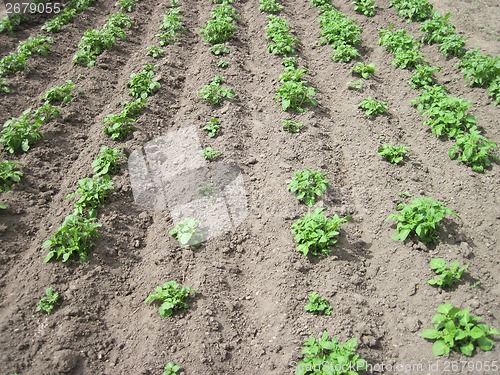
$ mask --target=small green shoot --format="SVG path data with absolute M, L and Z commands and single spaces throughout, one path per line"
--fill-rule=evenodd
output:
M 367 97 L 360 103 L 359 103 L 358 107 L 364 110 L 366 116 L 378 116 L 378 115 L 386 113 L 388 109 L 388 103 L 378 99 L 376 99 L 371 97 Z
M 152 95 L 161 87 L 160 83 L 156 80 L 154 80 L 155 73 L 157 68 L 156 65 L 150 64 L 145 65 L 140 73 L 132 73 L 126 87 L 130 88 L 129 95 L 137 99 L 145 99 Z
M 162 375 L 177 375 L 178 372 L 181 368 L 181 366 L 177 365 L 172 362 L 168 362 L 166 366 L 164 368 Z
M 204 148 L 202 151 L 202 155 L 206 160 L 211 161 L 215 160 L 217 158 L 222 154 L 221 152 L 216 150 L 209 146 L 209 147 Z
M 350 81 L 346 84 L 348 88 L 349 89 L 353 90 L 362 91 L 363 89 L 363 83 L 362 79 L 358 79 L 356 80 Z
M 300 132 L 303 125 L 302 123 L 293 121 L 291 120 L 284 119 L 283 121 L 282 119 L 283 130 L 290 133 L 298 133 Z
M 0 192 L 4 192 L 10 190 L 13 184 L 18 183 L 23 175 L 23 172 L 19 169 L 25 165 L 18 162 L 13 162 L 5 160 L 5 161 L 0 162 Z
M 186 245 L 195 247 L 200 245 L 205 239 L 205 234 L 202 228 L 200 228 L 199 223 L 196 219 L 190 218 L 185 218 L 177 223 L 174 228 L 169 231 L 169 234 L 179 241 L 180 245 Z
M 357 62 L 354 66 L 353 65 L 352 72 L 360 76 L 364 79 L 368 79 L 371 75 L 374 75 L 375 71 L 375 64 L 371 63 L 369 64 L 365 64 L 361 62 Z
M 155 59 L 158 59 L 165 56 L 165 52 L 164 49 L 158 46 L 150 46 L 147 50 L 147 51 L 146 55 L 151 57 Z
M 214 118 L 205 124 L 205 126 L 201 129 L 207 132 L 207 134 L 210 138 L 214 138 L 218 136 L 219 132 L 222 127 L 220 123 L 218 118 Z
M 216 75 L 209 84 L 203 86 L 199 93 L 199 97 L 204 100 L 215 106 L 219 105 L 225 100 L 229 100 L 234 98 L 235 94 L 234 90 L 221 86 L 221 83 L 223 83 L 224 79 L 221 75 Z
M 332 307 L 331 306 L 327 299 L 323 298 L 316 292 L 313 292 L 308 295 L 309 301 L 304 307 L 305 311 L 320 315 L 330 315 L 332 311 Z
M 45 297 L 42 297 L 39 302 L 36 308 L 36 312 L 42 311 L 42 310 L 49 314 L 52 312 L 55 307 L 55 305 L 59 298 L 59 294 L 58 293 L 54 293 L 53 289 L 50 287 L 45 290 Z
M 229 68 L 229 62 L 226 60 L 220 60 L 217 65 L 219 68 L 226 69 L 228 66 Z
M 113 175 L 119 172 L 119 168 L 118 164 L 120 159 L 124 158 L 126 155 L 121 152 L 123 151 L 119 148 L 110 148 L 106 146 L 101 147 L 100 152 L 92 164 L 93 170 L 96 176 L 105 175 Z
M 41 98 L 45 100 L 49 103 L 53 104 L 54 103 L 69 103 L 73 98 L 75 88 L 75 84 L 71 80 L 67 80 L 63 85 L 53 87 L 46 92 Z
M 155 287 L 155 293 L 150 294 L 145 300 L 145 303 L 155 302 L 159 304 L 158 312 L 161 317 L 171 317 L 177 310 L 186 309 L 190 306 L 183 301 L 194 291 L 188 286 L 182 287 L 174 281 L 168 281 L 162 285 Z
M 437 274 L 436 278 L 428 280 L 428 284 L 442 288 L 448 287 L 455 283 L 459 281 L 464 271 L 468 268 L 468 264 L 461 267 L 459 261 L 452 262 L 448 265 L 444 259 L 440 258 L 433 258 L 430 262 L 430 268 Z
M 259 10 L 263 12 L 274 14 L 274 13 L 278 13 L 285 7 L 279 3 L 275 0 L 260 0 L 259 3 Z
M 378 155 L 383 157 L 390 163 L 394 164 L 398 164 L 402 162 L 404 158 L 407 154 L 408 147 L 400 145 L 396 146 L 392 144 L 385 144 L 378 149 Z
M 75 193 L 68 194 L 67 198 L 69 199 L 74 197 L 78 197 L 74 204 L 75 212 L 80 215 L 88 214 L 90 218 L 96 217 L 98 207 L 103 204 L 106 197 L 109 193 L 114 191 L 114 185 L 109 175 L 94 175 L 93 177 L 81 179 L 78 182 L 78 187 Z
M 229 48 L 224 44 L 216 44 L 210 47 L 210 52 L 217 56 L 220 56 L 229 54 L 230 52 Z

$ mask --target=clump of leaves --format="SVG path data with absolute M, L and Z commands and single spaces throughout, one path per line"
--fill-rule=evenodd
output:
M 290 35 L 290 30 L 287 21 L 277 16 L 273 15 L 266 16 L 269 21 L 266 27 L 266 35 L 265 37 L 271 41 L 267 48 L 268 52 L 275 54 L 286 56 L 296 53 L 295 46 L 299 43 L 299 39 Z
M 225 55 L 230 53 L 230 51 L 228 47 L 224 44 L 216 44 L 210 47 L 210 52 L 217 56 L 220 56 Z
M 223 44 L 231 39 L 236 29 L 234 21 L 236 15 L 234 9 L 230 6 L 228 2 L 225 2 L 214 8 L 210 15 L 210 18 L 201 29 L 200 32 L 203 38 L 203 42 L 210 44 Z
M 209 147 L 204 148 L 202 151 L 202 155 L 206 160 L 211 161 L 212 161 L 219 157 L 222 153 L 209 146 Z
M 328 334 L 325 330 L 317 341 L 312 335 L 304 342 L 304 346 L 302 350 L 303 357 L 297 364 L 295 375 L 320 375 L 327 374 L 350 375 L 357 375 L 358 371 L 362 371 L 366 369 L 366 361 L 359 356 L 356 352 L 357 338 L 352 338 L 342 344 L 335 338 L 329 338 Z
M 0 162 L 0 192 L 10 191 L 12 185 L 20 181 L 21 177 L 23 176 L 23 172 L 18 169 L 25 165 L 18 162 L 13 162 L 5 160 L 5 161 Z
M 54 292 L 53 288 L 49 287 L 45 290 L 45 297 L 42 297 L 38 303 L 36 310 L 38 312 L 43 310 L 44 311 L 49 314 L 52 312 L 59 298 L 59 294 Z
M 56 86 L 50 89 L 43 95 L 42 99 L 46 100 L 49 103 L 69 103 L 73 98 L 75 88 L 75 84 L 71 80 L 67 80 L 65 83 L 59 86 Z
M 358 80 L 355 80 L 347 82 L 347 85 L 348 89 L 356 90 L 358 91 L 362 91 L 363 89 L 363 81 L 360 79 L 356 79 Z
M 393 54 L 395 58 L 391 63 L 397 67 L 404 69 L 412 69 L 419 65 L 424 63 L 425 59 L 420 51 L 420 45 L 412 36 L 407 34 L 405 29 L 401 29 L 393 31 L 393 25 L 391 25 L 386 29 L 381 29 L 379 32 L 379 45 L 385 46 L 388 51 Z
M 290 109 L 300 113 L 305 112 L 307 104 L 314 106 L 318 104 L 315 99 L 316 91 L 314 87 L 308 86 L 308 82 L 301 78 L 309 71 L 303 67 L 296 67 L 296 62 L 294 58 L 290 60 L 284 60 L 285 67 L 284 72 L 279 77 L 281 85 L 277 90 L 275 101 L 281 100 L 283 110 L 286 111 Z
M 217 65 L 219 67 L 224 69 L 228 67 L 229 66 L 229 62 L 225 60 L 220 60 Z
M 431 319 L 434 324 L 434 328 L 425 329 L 420 333 L 423 338 L 435 341 L 432 348 L 435 357 L 449 354 L 451 350 L 461 353 L 467 356 L 473 356 L 474 352 L 477 346 L 484 351 L 491 351 L 495 342 L 488 336 L 499 335 L 500 331 L 481 322 L 482 318 L 470 315 L 469 309 L 460 310 L 458 307 L 455 307 L 448 303 L 440 305 L 437 309 L 438 313 Z
M 159 82 L 154 79 L 155 74 L 157 67 L 153 64 L 146 64 L 140 73 L 132 73 L 126 87 L 130 88 L 129 95 L 135 98 L 140 98 L 145 99 L 155 93 L 161 86 Z
M 461 68 L 465 79 L 468 81 L 470 86 L 488 87 L 490 84 L 500 76 L 500 57 L 498 56 L 484 55 L 480 53 L 478 49 L 467 51 L 457 65 Z
M 19 28 L 19 26 L 30 21 L 30 17 L 26 15 L 21 13 L 16 13 L 18 14 L 13 14 L 0 18 L 0 34 L 5 32 L 12 36 L 13 32 Z
M 308 295 L 309 301 L 304 307 L 305 311 L 320 315 L 330 315 L 332 311 L 332 308 L 330 304 L 327 299 L 323 298 L 316 292 L 313 292 Z
M 119 160 L 125 157 L 120 148 L 109 148 L 108 146 L 104 146 L 100 148 L 100 152 L 95 159 L 92 164 L 93 171 L 96 176 L 105 175 L 112 175 L 116 174 L 119 170 L 119 165 L 118 167 Z
M 438 238 L 438 231 L 441 227 L 440 223 L 447 215 L 454 215 L 460 219 L 458 213 L 446 207 L 443 202 L 437 201 L 430 197 L 420 197 L 412 200 L 409 204 L 401 203 L 397 206 L 398 213 L 389 215 L 386 220 L 394 220 L 397 222 L 396 231 L 392 238 L 395 240 L 404 241 L 410 236 L 417 236 L 420 241 L 426 244 L 432 243 L 436 243 Z
M 369 77 L 375 73 L 375 64 L 371 63 L 369 64 L 365 64 L 361 62 L 357 62 L 354 66 L 353 65 L 352 72 L 360 76 L 364 79 L 368 79 Z
M 127 12 L 131 12 L 134 10 L 135 6 L 135 4 L 140 0 L 118 0 L 115 4 L 115 6 L 119 7 L 122 11 Z
M 0 93 L 10 93 L 11 91 L 10 87 L 8 85 L 8 80 L 5 78 L 0 77 Z
M 313 212 L 308 212 L 303 215 L 301 219 L 297 220 L 292 226 L 292 232 L 295 236 L 294 238 L 298 246 L 298 251 L 306 256 L 310 253 L 316 256 L 321 254 L 328 255 L 328 249 L 337 242 L 337 237 L 340 233 L 339 230 L 342 223 L 346 222 L 351 218 L 347 217 L 341 218 L 335 214 L 331 220 L 323 214 L 323 208 L 318 208 Z
M 178 372 L 181 368 L 181 366 L 177 365 L 172 362 L 168 362 L 166 366 L 164 368 L 162 375 L 177 375 Z
M 446 87 L 441 85 L 431 85 L 433 86 L 428 86 L 424 88 L 424 90 L 420 93 L 418 97 L 412 100 L 411 104 L 416 107 L 419 111 L 423 111 L 431 107 L 433 104 L 438 102 L 448 96 L 446 92 Z
M 50 50 L 50 46 L 53 42 L 52 38 L 40 34 L 29 38 L 19 44 L 16 52 L 12 52 L 0 59 L 0 77 L 8 73 L 13 73 L 27 70 L 29 69 L 27 61 L 29 57 L 35 54 L 46 56 Z
M 291 120 L 284 119 L 283 121 L 282 119 L 283 130 L 290 133 L 298 133 L 300 132 L 303 125 L 301 124 L 303 123 L 293 121 Z
M 68 194 L 67 198 L 79 197 L 74 204 L 75 212 L 80 215 L 87 213 L 89 217 L 96 217 L 98 207 L 103 204 L 107 194 L 114 191 L 114 185 L 109 175 L 94 175 L 93 177 L 81 179 L 78 182 L 78 188 L 74 193 Z
M 396 146 L 392 144 L 385 144 L 378 149 L 378 155 L 383 157 L 389 162 L 393 164 L 398 164 L 402 162 L 404 158 L 407 154 L 407 146 L 400 145 Z
M 433 5 L 427 0 L 391 0 L 389 5 L 394 7 L 400 17 L 406 18 L 410 21 L 423 21 L 431 17 L 433 12 Z
M 75 213 L 67 216 L 62 224 L 50 239 L 46 240 L 43 245 L 49 252 L 44 260 L 46 263 L 52 260 L 60 260 L 61 256 L 64 263 L 74 254 L 79 257 L 80 262 L 88 259 L 88 251 L 94 244 L 92 239 L 99 237 L 98 228 L 102 226 L 95 222 L 95 218 L 85 218 Z
M 141 98 L 131 102 L 127 102 L 123 103 L 124 108 L 119 114 L 111 114 L 105 117 L 103 121 L 105 124 L 109 124 L 103 131 L 103 133 L 109 136 L 114 140 L 124 140 L 130 132 L 136 129 L 133 124 L 140 115 L 141 114 L 146 103 L 146 99 Z
M 146 55 L 156 59 L 163 57 L 165 55 L 165 51 L 161 47 L 157 46 L 150 46 L 147 51 Z
M 205 238 L 205 234 L 202 228 L 200 228 L 199 223 L 196 219 L 192 218 L 185 218 L 177 223 L 175 227 L 169 231 L 169 234 L 179 241 L 180 245 L 199 246 L 203 242 Z
M 222 127 L 220 123 L 218 118 L 213 118 L 205 124 L 205 126 L 201 129 L 205 131 L 206 131 L 208 136 L 212 138 L 216 138 L 219 132 L 219 131 Z
M 282 5 L 275 0 L 260 0 L 259 3 L 259 10 L 264 12 L 271 13 L 276 13 L 280 12 L 283 8 L 283 5 Z
M 488 87 L 488 95 L 492 97 L 494 100 L 494 104 L 496 105 L 500 104 L 500 77 L 497 77 L 496 79 L 492 81 Z M 1 83 L 0 81 L 0 85 L 1 87 Z
M 440 67 L 425 65 L 417 65 L 415 70 L 409 81 L 409 85 L 413 88 L 418 89 L 423 88 L 427 86 L 431 86 L 435 84 L 435 80 L 433 74 L 441 69 Z
M 358 13 L 371 17 L 375 15 L 375 10 L 376 6 L 375 5 L 374 0 L 355 0 L 353 1 L 354 7 L 355 5 L 354 10 Z
M 370 97 L 366 97 L 358 106 L 359 108 L 364 109 L 366 115 L 369 116 L 376 116 L 387 112 L 388 108 L 388 104 L 385 102 L 381 100 Z
M 459 281 L 463 273 L 468 267 L 468 265 L 460 266 L 460 263 L 458 261 L 452 262 L 448 265 L 444 259 L 440 258 L 433 258 L 430 262 L 430 268 L 438 275 L 436 278 L 428 280 L 429 284 L 442 288 L 450 286 L 454 283 Z
M 442 38 L 441 44 L 438 46 L 439 51 L 447 57 L 456 57 L 461 58 L 465 53 L 465 38 L 457 34 L 451 34 Z
M 210 83 L 202 87 L 200 91 L 199 96 L 201 99 L 205 100 L 211 104 L 216 106 L 221 104 L 225 100 L 234 98 L 235 94 L 234 90 L 221 86 L 221 83 L 223 83 L 224 79 L 221 75 L 216 75 Z
M 182 10 L 177 7 L 173 7 L 168 9 L 166 14 L 164 15 L 160 28 L 162 32 L 154 35 L 160 39 L 160 45 L 164 46 L 173 44 L 179 38 L 179 34 L 185 31 L 185 28 L 182 22 Z
M 321 197 L 326 190 L 328 185 L 328 181 L 325 174 L 320 171 L 317 171 L 309 169 L 295 171 L 292 181 L 288 185 L 288 190 L 296 195 L 296 199 L 304 203 L 309 207 L 311 207 L 315 204 L 317 199 Z
M 438 12 L 434 12 L 431 19 L 425 20 L 420 27 L 419 30 L 424 33 L 421 40 L 426 43 L 431 44 L 438 43 L 442 43 L 445 37 L 456 33 L 455 26 L 448 21 L 451 16 L 450 12 L 443 16 Z
M 495 153 L 497 147 L 496 143 L 480 134 L 480 133 L 476 126 L 472 126 L 468 132 L 461 132 L 455 137 L 456 145 L 450 148 L 448 153 L 451 159 L 455 159 L 455 158 L 461 162 L 471 166 L 472 170 L 480 173 L 484 172 L 484 169 L 491 166 L 492 162 L 500 160 Z
M 168 281 L 162 285 L 155 287 L 155 293 L 150 294 L 145 300 L 145 303 L 157 302 L 159 305 L 158 311 L 161 317 L 168 317 L 172 316 L 174 312 L 182 309 L 186 309 L 190 306 L 184 302 L 185 300 L 194 290 L 187 286 L 180 286 L 174 281 Z
M 59 32 L 64 25 L 68 24 L 80 13 L 84 11 L 95 3 L 95 0 L 70 0 L 65 6 L 57 16 L 50 19 L 46 21 L 41 29 L 49 32 Z

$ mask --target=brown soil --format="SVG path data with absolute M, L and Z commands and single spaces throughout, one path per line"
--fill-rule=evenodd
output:
M 128 153 L 166 132 L 219 117 L 224 127 L 224 135 L 211 140 L 200 130 L 201 141 L 223 151 L 223 162 L 238 164 L 244 174 L 250 215 L 233 233 L 208 241 L 199 250 L 182 249 L 168 233 L 173 224 L 168 212 L 146 212 L 135 206 L 126 166 L 115 179 L 117 190 L 100 211 L 101 235 L 87 263 L 44 264 L 42 244 L 57 228 L 72 208 L 65 195 L 74 191 L 78 180 L 91 175 L 91 162 L 103 144 L 115 145 L 102 134 L 102 117 L 117 110 L 127 95 L 124 86 L 131 74 L 152 61 L 144 55 L 148 46 L 153 44 L 166 1 L 143 0 L 132 15 L 134 22 L 126 40 L 101 56 L 92 70 L 72 65 L 71 58 L 85 29 L 102 26 L 108 14 L 115 11 L 112 1 L 98 3 L 54 36 L 53 51 L 46 57 L 31 58 L 32 71 L 14 76 L 12 93 L 1 98 L 0 123 L 41 102 L 37 98 L 48 88 L 72 78 L 82 92 L 63 109 L 63 117 L 44 127 L 44 139 L 21 156 L 1 155 L 25 164 L 23 181 L 0 197 L 10 208 L 0 212 L 0 374 L 160 374 L 168 360 L 182 365 L 185 374 L 292 374 L 304 340 L 325 330 L 340 340 L 359 337 L 359 353 L 372 364 L 435 364 L 430 343 L 418 336 L 421 329 L 428 327 L 437 306 L 446 301 L 471 310 L 493 326 L 500 327 L 500 309 L 498 165 L 480 175 L 446 156 L 450 144 L 431 135 L 410 102 L 418 93 L 407 85 L 409 72 L 395 69 L 387 52 L 377 44 L 378 29 L 393 23 L 418 36 L 418 26 L 398 19 L 386 0 L 378 0 L 379 11 L 371 20 L 355 13 L 349 0 L 334 3 L 363 27 L 363 61 L 376 63 L 377 75 L 362 94 L 347 90 L 351 64 L 332 63 L 330 47 L 318 45 L 317 10 L 311 9 L 308 1 L 282 1 L 286 6 L 282 14 L 302 41 L 298 60 L 310 70 L 309 81 L 317 88 L 319 106 L 298 117 L 306 126 L 303 133 L 292 135 L 281 130 L 280 120 L 287 117 L 273 100 L 281 68 L 280 59 L 267 53 L 264 37 L 265 16 L 258 11 L 258 0 L 236 0 L 234 5 L 240 18 L 236 40 L 230 43 L 229 68 L 223 73 L 238 98 L 216 110 L 196 99 L 200 87 L 221 71 L 198 33 L 213 6 L 211 0 L 182 0 L 188 33 L 158 61 L 162 89 L 150 99 L 147 112 L 138 120 L 138 130 L 122 145 Z M 298 204 L 285 187 L 295 170 L 305 168 L 325 169 L 332 185 L 322 203 L 329 214 L 352 215 L 330 257 L 308 259 L 297 252 L 289 227 L 307 208 Z M 384 219 L 395 209 L 401 191 L 435 197 L 459 212 L 463 220 L 449 219 L 436 247 L 390 240 L 394 230 Z M 491 0 L 487 11 L 473 1 L 435 1 L 439 10 L 453 12 L 453 23 L 470 38 L 467 46 L 498 54 L 498 4 Z M 489 138 L 500 144 L 499 108 L 492 105 L 485 90 L 467 86 L 453 59 L 448 61 L 433 46 L 422 49 L 429 61 L 443 67 L 437 78 L 454 94 L 471 101 L 479 123 Z M 171 318 L 162 318 L 143 301 L 155 286 L 171 279 L 199 290 L 190 300 L 191 308 Z M 425 283 L 432 275 L 427 263 L 435 256 L 470 263 L 468 277 L 452 291 L 441 292 Z M 407 163 L 395 167 L 375 155 L 382 138 L 411 146 Z M 308 292 L 316 291 L 331 300 L 333 315 L 319 318 L 303 311 Z M 356 107 L 368 95 L 389 101 L 390 113 L 370 121 Z M 64 298 L 51 316 L 34 312 L 46 286 L 53 286 Z M 11 36 L 0 35 L 0 54 L 14 50 L 19 40 L 39 31 L 39 24 Z M 393 373 L 445 373 L 444 362 L 468 359 L 454 354 L 440 361 L 440 371 L 397 371 Z M 471 362 L 498 360 L 498 348 L 490 352 L 478 352 Z M 491 374 L 485 371 L 449 371 L 453 373 Z M 479 287 L 470 288 L 474 280 L 482 281 Z

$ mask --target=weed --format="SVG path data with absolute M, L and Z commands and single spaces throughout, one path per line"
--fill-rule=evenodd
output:
M 400 17 L 406 18 L 410 21 L 423 21 L 431 17 L 433 12 L 433 5 L 427 0 L 391 0 L 388 6 L 394 6 L 395 9 Z
M 221 86 L 224 81 L 223 77 L 217 74 L 210 83 L 202 87 L 199 94 L 200 98 L 207 101 L 211 104 L 215 106 L 219 105 L 226 99 L 231 99 L 235 97 L 235 93 L 234 90 Z
M 438 231 L 441 227 L 440 223 L 447 215 L 454 215 L 460 219 L 458 213 L 444 206 L 444 203 L 437 201 L 430 197 L 420 197 L 412 200 L 409 204 L 401 203 L 397 206 L 398 213 L 392 214 L 385 220 L 394 220 L 397 222 L 396 231 L 392 238 L 395 240 L 404 241 L 410 236 L 417 236 L 422 243 L 436 243 L 438 238 Z
M 225 55 L 230 53 L 230 51 L 228 47 L 224 44 L 216 44 L 210 47 L 210 52 L 217 56 Z
M 127 84 L 127 86 L 130 90 L 129 95 L 135 98 L 145 99 L 155 93 L 161 86 L 159 82 L 153 79 L 155 75 L 156 69 L 156 65 L 150 64 L 145 65 L 140 73 L 133 73 L 130 75 L 130 79 Z
M 177 375 L 178 372 L 181 368 L 181 366 L 177 365 L 172 362 L 168 362 L 166 366 L 164 368 L 162 375 Z
M 59 298 L 59 294 L 54 292 L 52 288 L 48 287 L 45 291 L 45 297 L 42 297 L 39 302 L 36 308 L 36 312 L 42 311 L 42 310 L 49 314 L 52 312 Z
M 336 214 L 331 220 L 323 214 L 323 208 L 318 208 L 313 212 L 308 212 L 303 215 L 301 219 L 297 220 L 292 226 L 292 232 L 295 236 L 294 238 L 298 246 L 298 251 L 306 256 L 310 253 L 316 256 L 321 254 L 328 255 L 328 249 L 337 242 L 337 236 L 340 234 L 339 229 L 342 223 L 346 222 L 351 218 L 347 217 L 341 218 Z
M 87 213 L 90 218 L 96 217 L 98 207 L 103 204 L 107 194 L 114 191 L 114 185 L 109 175 L 95 175 L 91 178 L 86 178 L 78 180 L 78 187 L 75 193 L 68 194 L 67 198 L 79 197 L 74 204 L 75 212 L 80 215 Z
M 471 316 L 468 309 L 461 310 L 448 303 L 440 305 L 437 309 L 438 313 L 432 319 L 435 328 L 425 329 L 420 333 L 423 338 L 435 341 L 432 348 L 434 356 L 448 355 L 452 349 L 467 356 L 473 356 L 476 346 L 485 351 L 491 351 L 495 342 L 488 336 L 495 335 L 499 335 L 500 331 L 483 323 L 480 317 Z
M 290 133 L 298 133 L 300 132 L 303 125 L 302 124 L 302 123 L 284 119 L 283 121 L 282 119 L 283 130 Z
M 106 146 L 102 146 L 99 153 L 96 158 L 92 163 L 92 167 L 94 172 L 96 176 L 107 175 L 113 175 L 118 173 L 119 169 L 118 163 L 120 159 L 124 158 L 126 155 L 121 152 L 123 151 L 119 148 L 110 148 Z
M 451 159 L 455 159 L 455 158 L 461 162 L 471 166 L 473 171 L 483 173 L 484 169 L 491 166 L 492 162 L 500 160 L 495 153 L 497 146 L 495 142 L 482 136 L 476 126 L 472 126 L 467 132 L 459 132 L 456 136 L 456 145 L 450 148 L 448 153 Z
M 13 184 L 18 183 L 23 175 L 23 172 L 19 169 L 25 165 L 18 162 L 13 162 L 5 160 L 5 161 L 0 162 L 0 192 L 4 192 L 10 190 Z
M 309 301 L 304 307 L 305 311 L 320 315 L 330 315 L 332 311 L 332 308 L 330 304 L 327 299 L 323 298 L 316 292 L 313 292 L 308 295 Z
M 321 197 L 329 184 L 325 174 L 320 171 L 316 171 L 308 169 L 295 171 L 292 181 L 288 185 L 288 190 L 296 195 L 296 199 L 304 203 L 309 207 L 311 207 L 315 204 L 317 199 Z
M 219 132 L 219 131 L 222 127 L 220 123 L 218 118 L 214 118 L 207 122 L 206 125 L 201 129 L 205 131 L 206 131 L 208 136 L 212 138 L 216 138 Z
M 375 64 L 371 63 L 370 64 L 366 64 L 359 62 L 353 66 L 353 67 L 351 71 L 356 74 L 360 76 L 364 79 L 368 79 L 369 77 L 375 73 Z
M 359 108 L 364 109 L 366 115 L 369 116 L 375 116 L 386 113 L 388 109 L 388 104 L 385 102 L 381 100 L 372 98 L 373 97 L 366 97 L 358 106 Z
M 410 78 L 409 84 L 412 88 L 419 89 L 423 88 L 427 86 L 431 86 L 435 84 L 435 80 L 433 76 L 434 72 L 440 71 L 440 67 L 425 65 L 417 65 L 415 71 Z
M 460 266 L 460 263 L 458 261 L 452 262 L 448 265 L 444 259 L 440 258 L 433 258 L 430 262 L 430 268 L 438 275 L 437 278 L 432 279 L 428 280 L 429 284 L 442 288 L 450 286 L 454 283 L 459 281 L 463 273 L 468 267 L 468 265 Z
M 189 286 L 181 287 L 174 281 L 169 281 L 155 288 L 155 293 L 150 294 L 145 300 L 145 303 L 157 302 L 160 304 L 158 310 L 160 317 L 171 317 L 175 311 L 182 309 L 186 309 L 190 306 L 183 301 L 194 291 Z
M 219 151 L 217 151 L 211 147 L 207 147 L 202 150 L 202 155 L 206 160 L 211 161 L 212 161 L 219 157 L 219 156 L 223 154 Z
M 354 10 L 358 13 L 371 17 L 375 15 L 375 10 L 376 6 L 375 5 L 374 0 L 355 0 L 353 1 L 355 8 L 354 6 Z
M 169 234 L 179 241 L 181 245 L 198 246 L 204 241 L 205 235 L 203 229 L 199 227 L 199 222 L 192 218 L 186 218 L 181 221 L 177 223 L 175 227 L 169 231 Z
M 75 88 L 75 84 L 71 80 L 67 80 L 65 83 L 59 86 L 56 86 L 48 90 L 41 98 L 45 100 L 49 103 L 69 103 L 73 99 L 73 95 Z
M 147 51 L 146 55 L 156 59 L 163 57 L 165 55 L 165 51 L 160 47 L 156 46 L 150 46 Z
M 404 158 L 407 154 L 408 147 L 400 145 L 396 146 L 392 144 L 385 144 L 378 149 L 378 155 L 384 157 L 389 162 L 393 164 L 398 164 L 402 162 Z
M 284 7 L 279 3 L 275 0 L 260 0 L 259 3 L 259 10 L 264 12 L 271 13 L 277 13 L 281 11 Z

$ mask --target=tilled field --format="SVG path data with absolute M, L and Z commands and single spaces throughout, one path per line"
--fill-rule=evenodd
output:
M 266 51 L 266 14 L 260 12 L 258 0 L 234 0 L 237 17 L 235 37 L 229 42 L 228 67 L 223 70 L 199 34 L 215 5 L 209 0 L 180 0 L 186 32 L 157 61 L 145 55 L 148 47 L 153 44 L 168 1 L 142 0 L 130 14 L 133 26 L 125 31 L 127 38 L 99 56 L 91 69 L 71 62 L 85 29 L 102 27 L 110 13 L 118 11 L 113 1 L 98 1 L 55 35 L 49 54 L 29 58 L 30 71 L 10 76 L 11 93 L 0 96 L 0 124 L 41 103 L 39 97 L 49 88 L 72 79 L 79 92 L 72 101 L 61 106 L 61 116 L 43 126 L 43 138 L 32 145 L 30 152 L 12 155 L 2 150 L 2 160 L 15 160 L 25 164 L 23 178 L 0 198 L 9 208 L 0 211 L 0 374 L 160 374 L 169 360 L 182 366 L 181 373 L 197 375 L 228 374 L 294 374 L 304 341 L 311 335 L 319 337 L 324 330 L 341 341 L 358 337 L 358 353 L 373 366 L 367 373 L 428 374 L 492 374 L 479 366 L 446 372 L 446 361 L 485 363 L 498 360 L 498 347 L 470 358 L 455 353 L 437 360 L 432 353 L 432 343 L 420 337 L 420 330 L 430 327 L 437 306 L 445 302 L 467 309 L 493 327 L 500 327 L 499 219 L 499 169 L 497 163 L 481 174 L 447 156 L 451 141 L 439 139 L 422 124 L 423 118 L 410 102 L 419 94 L 407 84 L 411 72 L 391 66 L 392 57 L 378 42 L 379 30 L 391 24 L 419 37 L 419 23 L 406 23 L 385 0 L 376 1 L 379 8 L 372 19 L 356 13 L 350 1 L 333 1 L 335 6 L 362 27 L 360 61 L 376 64 L 376 76 L 366 81 L 364 92 L 349 90 L 346 83 L 353 80 L 352 64 L 331 61 L 332 48 L 319 44 L 318 10 L 307 1 L 281 1 L 285 8 L 279 13 L 301 41 L 296 58 L 308 70 L 307 79 L 317 90 L 318 105 L 299 115 L 287 115 L 274 100 L 283 59 Z M 175 225 L 168 210 L 148 211 L 135 204 L 126 162 L 114 178 L 115 190 L 98 211 L 99 235 L 87 261 L 43 262 L 47 251 L 42 246 L 72 211 L 72 201 L 65 197 L 76 190 L 78 180 L 92 175 L 92 162 L 103 145 L 122 147 L 127 155 L 158 137 L 194 124 L 202 144 L 222 151 L 221 162 L 238 166 L 242 171 L 249 215 L 234 231 L 208 241 L 196 249 L 183 247 L 167 232 Z M 307 210 L 286 188 L 296 170 L 306 168 L 323 170 L 331 184 L 319 204 L 329 214 L 350 215 L 330 256 L 306 257 L 298 252 L 290 227 Z M 397 194 L 407 191 L 412 197 L 431 196 L 457 211 L 462 218 L 446 218 L 437 246 L 427 246 L 417 241 L 398 242 L 391 239 L 395 228 L 385 220 L 399 202 L 409 202 Z M 449 93 L 470 101 L 479 126 L 491 140 L 500 143 L 499 112 L 484 88 L 469 87 L 456 65 L 457 58 L 446 59 L 434 46 L 422 45 L 422 51 L 429 62 L 443 68 L 435 74 L 438 83 L 447 85 Z M 113 141 L 103 133 L 103 117 L 119 111 L 121 103 L 128 99 L 126 84 L 132 74 L 155 62 L 161 89 L 147 100 L 147 108 L 134 125 L 138 128 L 123 141 Z M 452 12 L 452 22 L 469 37 L 467 46 L 496 56 L 500 51 L 498 31 L 499 7 L 494 1 L 476 9 L 475 2 L 461 1 L 435 1 L 435 9 Z M 165 319 L 143 301 L 154 288 L 171 279 L 197 290 L 188 300 L 190 308 Z M 470 264 L 459 285 L 444 292 L 427 284 L 434 275 L 428 263 L 435 256 Z M 218 74 L 225 76 L 225 84 L 236 92 L 235 98 L 215 108 L 197 98 L 201 87 Z M 408 159 L 401 165 L 391 165 L 376 154 L 383 139 L 409 146 Z M 19 42 L 39 32 L 42 20 L 10 35 L 0 34 L 0 55 L 15 51 Z M 308 294 L 317 290 L 334 307 L 330 316 L 316 316 L 303 310 Z M 371 119 L 357 106 L 368 95 L 388 101 L 388 114 Z M 61 301 L 52 314 L 34 312 L 39 299 L 49 285 L 61 294 Z M 211 139 L 200 128 L 214 116 L 223 124 L 222 136 Z M 282 130 L 281 120 L 287 117 L 305 123 L 302 132 L 292 135 Z M 427 366 L 439 363 L 437 373 Z

